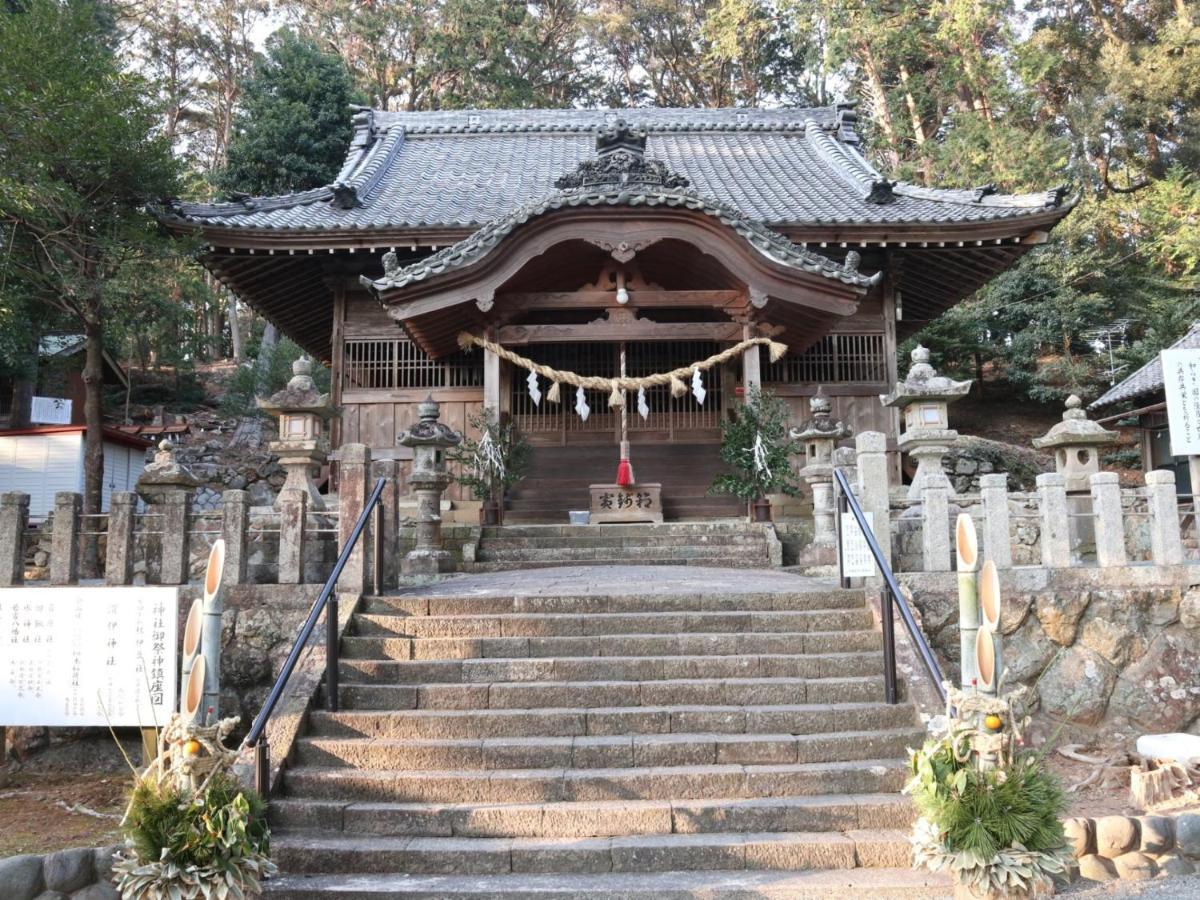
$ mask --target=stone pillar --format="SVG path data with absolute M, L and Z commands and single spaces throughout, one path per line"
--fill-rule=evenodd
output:
M 152 509 L 162 517 L 157 520 L 161 526 L 161 557 L 159 583 L 166 585 L 178 585 L 187 584 L 189 580 L 189 515 L 191 508 L 191 493 L 182 490 L 164 492 Z
M 238 585 L 248 583 L 248 532 L 250 499 L 248 491 L 230 489 L 222 493 L 222 537 L 225 543 L 225 559 L 223 577 L 224 583 L 228 585 Z
M 1146 473 L 1145 477 L 1152 559 L 1157 565 L 1177 565 L 1183 563 L 1183 551 L 1174 473 L 1166 470 L 1154 470 Z
M 279 507 L 280 521 L 278 556 L 278 584 L 302 584 L 304 580 L 305 555 L 304 550 L 308 494 L 302 490 L 281 490 Z
M 1041 531 L 1040 540 L 1043 566 L 1049 568 L 1068 568 L 1071 562 L 1069 513 L 1064 476 L 1056 472 L 1039 474 L 1036 479 L 1041 519 Z
M 885 560 L 890 564 L 892 560 L 888 461 L 887 456 L 887 436 L 882 432 L 863 432 L 856 436 L 855 443 L 857 462 L 859 491 L 857 497 L 864 511 L 872 514 L 872 528 Z
M 370 448 L 363 444 L 345 444 L 341 449 L 338 486 L 339 502 L 338 545 L 340 551 L 345 548 L 355 524 L 365 506 L 368 493 L 368 476 L 371 460 Z M 369 521 L 343 570 L 337 586 L 340 591 L 362 594 L 368 590 L 368 575 L 370 571 L 367 553 L 371 544 L 370 525 Z
M 399 508 L 402 488 L 400 474 L 399 462 L 393 459 L 373 461 L 371 478 L 372 482 L 381 477 L 387 478 L 387 482 L 382 495 L 381 506 L 382 538 L 383 556 L 381 572 L 384 583 L 379 589 L 397 587 L 400 572 L 399 559 Z
M 24 581 L 24 535 L 27 525 L 30 496 L 19 492 L 6 492 L 0 495 L 0 587 L 21 585 Z M 2 753 L 0 753 L 0 765 L 4 760 Z
M 1089 479 L 1094 520 L 1094 529 L 1097 564 L 1102 567 L 1123 566 L 1127 561 L 1124 533 L 1122 503 L 1118 474 L 1109 472 L 1099 472 L 1091 475 Z
M 1008 568 L 1012 566 L 1012 550 L 1006 474 L 989 474 L 979 477 L 983 509 L 983 549 L 984 557 L 991 560 L 999 568 Z
M 944 485 L 928 482 L 922 492 L 922 534 L 923 570 L 927 572 L 951 571 L 950 525 L 949 512 L 949 492 Z
M 484 348 L 483 378 L 484 376 L 483 408 L 494 412 L 498 420 L 501 410 L 501 373 L 500 369 L 501 361 L 500 357 L 491 351 Z
M 74 492 L 56 492 L 55 497 L 50 568 L 50 580 L 52 585 L 69 585 L 78 583 L 78 540 L 80 527 L 81 495 Z
M 110 498 L 110 504 L 105 571 L 105 584 L 112 586 L 129 585 L 133 583 L 134 542 L 134 518 L 137 496 L 134 492 L 113 492 Z

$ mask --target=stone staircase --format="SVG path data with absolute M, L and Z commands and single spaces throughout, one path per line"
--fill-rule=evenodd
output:
M 643 587 L 661 569 L 610 569 L 621 585 L 608 593 L 508 595 L 454 588 L 456 579 L 430 589 L 364 599 L 344 639 L 339 713 L 314 710 L 271 808 L 274 855 L 284 875 L 269 882 L 268 897 L 295 900 L 346 898 L 602 898 L 895 897 L 949 896 L 945 885 L 909 868 L 910 804 L 898 792 L 904 780 L 905 750 L 923 738 L 912 706 L 882 703 L 881 640 L 862 592 L 824 588 L 778 573 L 740 575 L 711 570 L 713 587 L 663 593 Z M 750 579 L 742 591 L 720 587 L 734 578 Z
M 767 537 L 762 526 L 742 521 L 709 523 L 623 524 L 582 526 L 560 525 L 511 525 L 482 528 L 473 571 L 490 571 L 573 565 L 695 565 L 746 568 L 751 567 L 765 568 L 770 565 Z

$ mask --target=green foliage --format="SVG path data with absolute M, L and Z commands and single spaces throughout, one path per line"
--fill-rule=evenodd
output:
M 1010 763 L 990 769 L 980 767 L 963 746 L 965 738 L 960 732 L 927 741 L 922 749 L 913 753 L 910 762 L 911 778 L 904 791 L 912 795 L 917 812 L 934 826 L 948 853 L 970 852 L 988 861 L 1001 851 L 1014 847 L 1035 852 L 1049 852 L 1061 848 L 1065 843 L 1060 818 L 1066 807 L 1065 796 L 1056 778 L 1045 769 L 1041 756 L 1028 752 L 1019 755 Z
M 244 789 L 231 775 L 219 774 L 212 778 L 203 794 L 197 797 L 189 796 L 168 785 L 158 785 L 145 778 L 135 785 L 123 831 L 138 859 L 144 862 L 168 859 L 181 867 L 214 868 L 224 871 L 233 869 L 244 856 L 269 853 L 269 834 L 265 804 L 255 792 Z
M 234 123 L 235 135 L 229 146 L 227 165 L 217 181 L 222 188 L 261 195 L 300 191 L 332 183 L 341 166 L 353 132 L 348 107 L 361 100 L 340 57 L 322 52 L 317 45 L 283 28 L 267 40 L 266 53 L 244 85 L 241 106 Z
M 502 500 L 506 491 L 525 477 L 530 463 L 531 449 L 528 443 L 511 422 L 501 424 L 491 408 L 487 408 L 468 417 L 468 425 L 479 434 L 478 438 L 465 437 L 461 444 L 449 451 L 448 458 L 459 469 L 454 480 L 469 489 L 475 498 L 481 500 Z
M 799 451 L 788 435 L 790 410 L 786 403 L 771 392 L 752 387 L 742 404 L 735 408 L 733 418 L 722 421 L 721 459 L 733 470 L 714 479 L 709 493 L 729 494 L 748 501 L 763 499 L 767 494 L 778 493 L 794 496 L 800 492 L 791 467 L 790 456 Z
M 221 402 L 222 410 L 229 415 L 252 416 L 263 415 L 255 403 L 255 398 L 268 396 L 284 388 L 292 376 L 292 363 L 305 352 L 290 339 L 282 338 L 275 344 L 264 349 L 260 347 L 257 354 L 238 368 L 230 380 Z M 317 389 L 322 392 L 330 391 L 330 371 L 324 366 L 315 362 L 312 374 Z

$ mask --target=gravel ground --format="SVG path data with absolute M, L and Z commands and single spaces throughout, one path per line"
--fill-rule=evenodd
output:
M 1061 896 L 1068 896 L 1074 900 L 1100 900 L 1105 897 L 1120 900 L 1127 898 L 1143 898 L 1143 900 L 1197 900 L 1200 896 L 1200 875 L 1189 875 L 1162 878 L 1141 882 L 1113 882 L 1102 884 L 1091 882 L 1079 882 L 1060 892 Z

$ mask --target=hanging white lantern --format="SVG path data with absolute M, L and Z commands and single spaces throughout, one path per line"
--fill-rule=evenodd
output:
M 637 395 L 637 409 L 639 414 L 643 420 L 647 420 L 650 410 L 647 401 L 644 387 L 639 387 Z
M 691 383 L 692 392 L 698 404 L 703 405 L 707 392 L 703 384 L 701 370 L 698 368 L 694 368 Z
M 528 389 L 529 395 L 536 407 L 540 406 L 540 401 L 542 397 L 538 381 L 538 377 L 536 372 L 530 371 L 527 380 Z
M 586 422 L 590 413 L 590 408 L 587 403 L 585 392 L 583 387 L 577 387 L 575 409 L 582 421 Z

